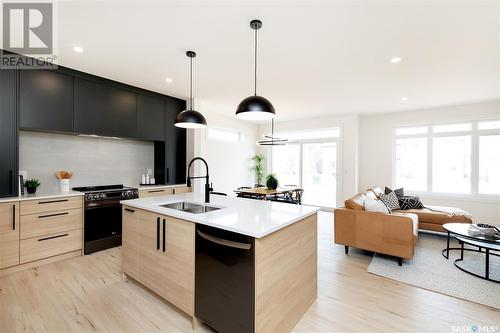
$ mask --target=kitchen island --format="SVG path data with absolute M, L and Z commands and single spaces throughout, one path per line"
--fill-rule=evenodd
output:
M 210 204 L 205 204 L 203 193 L 187 193 L 178 195 L 129 200 L 123 202 L 123 225 L 122 270 L 125 278 L 130 277 L 157 294 L 192 318 L 195 330 L 200 320 L 220 332 L 290 332 L 317 297 L 317 208 L 283 203 L 210 195 Z

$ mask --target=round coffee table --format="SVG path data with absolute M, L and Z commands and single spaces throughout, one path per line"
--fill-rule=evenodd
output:
M 443 225 L 443 227 L 447 232 L 447 245 L 446 249 L 443 249 L 442 254 L 446 259 L 449 259 L 449 252 L 452 250 L 458 250 L 462 252 L 460 258 L 455 260 L 454 265 L 461 270 L 471 275 L 490 281 L 500 283 L 500 280 L 491 279 L 489 274 L 490 266 L 490 255 L 495 256 L 500 256 L 500 254 L 495 253 L 491 253 L 491 251 L 497 252 L 500 251 L 500 237 L 496 236 L 476 235 L 469 233 L 469 228 L 470 224 L 460 223 L 448 223 Z M 483 253 L 485 253 L 485 272 L 484 276 L 467 270 L 459 265 L 458 262 L 463 262 L 464 258 L 463 257 L 464 251 Z M 457 248 L 450 248 L 450 237 L 451 233 L 457 239 L 461 247 Z M 467 244 L 479 248 L 477 249 L 468 249 L 464 248 L 464 244 Z

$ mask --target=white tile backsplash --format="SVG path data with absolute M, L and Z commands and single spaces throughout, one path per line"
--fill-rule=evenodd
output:
M 141 175 L 154 167 L 154 145 L 150 142 L 105 138 L 21 131 L 19 145 L 20 170 L 26 170 L 29 178 L 38 178 L 41 182 L 41 189 L 48 191 L 56 191 L 60 186 L 54 174 L 59 170 L 65 170 L 73 172 L 73 177 L 71 181 L 71 187 L 78 186 L 114 184 L 138 184 L 141 179 Z

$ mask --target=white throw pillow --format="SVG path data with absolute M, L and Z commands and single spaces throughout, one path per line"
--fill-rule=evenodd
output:
M 367 196 L 365 200 L 365 211 L 376 212 L 386 213 L 390 213 L 389 209 L 387 207 L 381 200 L 377 200 Z

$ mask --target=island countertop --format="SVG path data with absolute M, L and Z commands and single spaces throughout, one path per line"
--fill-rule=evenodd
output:
M 238 233 L 257 238 L 261 238 L 312 215 L 319 210 L 319 208 L 310 206 L 300 205 L 295 205 L 284 203 L 215 195 L 211 195 L 209 205 L 224 208 L 206 213 L 196 214 L 190 213 L 168 208 L 162 207 L 160 205 L 183 201 L 200 204 L 204 204 L 204 193 L 185 193 L 160 197 L 150 197 L 146 198 L 121 201 L 122 204 L 128 206 L 184 220 L 202 224 Z

